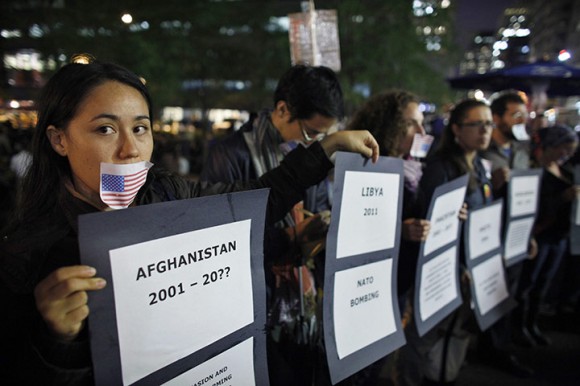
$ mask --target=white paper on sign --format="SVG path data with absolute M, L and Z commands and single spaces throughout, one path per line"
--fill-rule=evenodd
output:
M 430 220 L 431 224 L 431 229 L 424 245 L 424 256 L 428 255 L 432 252 L 456 240 L 459 224 L 458 215 L 464 201 L 466 186 L 444 194 L 436 198 Z
M 484 315 L 504 300 L 509 296 L 506 283 L 503 264 L 501 257 L 499 254 L 472 268 L 472 274 L 475 291 L 476 300 L 480 310 L 481 315 Z
M 470 259 L 473 260 L 501 246 L 500 235 L 502 212 L 502 205 L 496 204 L 476 210 L 470 212 L 469 217 L 470 227 L 468 236 L 469 242 Z
M 505 259 L 508 260 L 511 258 L 515 257 L 527 252 L 528 248 L 528 242 L 534 222 L 534 217 L 529 217 L 523 219 L 510 221 L 507 228 L 505 247 Z
M 334 301 L 333 305 L 335 333 L 337 352 L 340 359 L 345 357 L 391 334 L 396 331 L 391 290 L 392 258 L 336 272 L 334 286 Z
M 163 386 L 219 385 L 255 386 L 254 362 L 253 347 L 253 338 L 249 338 L 235 346 L 171 380 L 163 384 Z
M 392 248 L 395 243 L 399 187 L 399 174 L 388 173 L 360 172 L 346 171 L 344 181 L 341 209 L 337 235 L 337 258 L 342 258 L 350 256 Z
M 456 247 L 454 246 L 422 265 L 421 272 L 421 278 L 419 291 L 419 307 L 420 316 L 422 321 L 426 320 L 434 314 L 459 296 L 456 283 L 457 267 Z
M 511 194 L 510 198 L 511 202 L 510 217 L 513 217 L 532 214 L 535 213 L 537 207 L 539 176 L 535 174 L 535 176 L 517 176 L 512 177 L 510 182 L 511 186 Z
M 250 258 L 250 241 L 251 219 L 185 233 L 116 249 L 109 252 L 112 272 L 120 351 L 122 376 L 124 384 L 131 384 L 151 373 L 208 345 L 253 322 L 254 316 Z

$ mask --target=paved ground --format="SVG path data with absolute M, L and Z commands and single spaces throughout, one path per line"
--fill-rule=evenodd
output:
M 519 359 L 535 370 L 534 377 L 526 378 L 520 378 L 482 363 L 478 359 L 474 349 L 470 349 L 466 362 L 461 371 L 455 386 L 580 386 L 580 311 L 572 314 L 563 314 L 551 316 L 543 315 L 539 323 L 545 333 L 552 341 L 551 346 L 528 349 L 515 346 L 515 352 Z M 394 386 L 388 378 L 388 366 L 384 366 L 381 376 L 376 386 Z
M 553 340 L 550 346 L 531 349 L 517 348 L 516 352 L 519 358 L 535 370 L 535 374 L 532 378 L 521 379 L 480 363 L 474 355 L 469 355 L 467 364 L 461 372 L 456 386 L 486 386 L 490 385 L 531 386 L 580 386 L 580 312 L 572 314 L 563 314 L 552 316 L 543 316 L 540 323 L 547 335 Z

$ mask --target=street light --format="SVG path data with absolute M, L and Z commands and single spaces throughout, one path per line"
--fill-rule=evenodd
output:
M 95 59 L 92 55 L 84 53 L 80 53 L 82 54 L 74 54 L 71 58 L 70 62 L 72 63 L 81 64 L 88 64 L 94 61 Z
M 560 51 L 558 56 L 558 60 L 562 62 L 569 60 L 571 58 L 571 54 L 566 50 L 565 49 Z
M 132 14 L 126 13 L 124 14 L 123 14 L 121 18 L 122 22 L 126 24 L 130 24 L 131 23 L 133 19 L 131 15 Z

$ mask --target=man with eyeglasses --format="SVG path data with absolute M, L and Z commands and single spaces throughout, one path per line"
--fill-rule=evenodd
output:
M 509 181 L 511 169 L 524 170 L 530 167 L 529 143 L 526 128 L 528 113 L 524 99 L 517 92 L 504 92 L 492 101 L 491 107 L 494 127 L 489 147 L 484 151 L 480 152 L 480 156 L 491 163 L 491 179 L 494 192 L 494 197 L 507 199 L 507 185 Z M 490 363 L 489 364 L 518 376 L 527 377 L 533 375 L 533 370 L 520 362 L 511 349 L 512 339 L 517 333 L 514 328 L 511 312 L 501 319 L 480 336 L 478 348 L 481 358 Z M 522 263 L 506 268 L 506 280 L 511 294 L 515 295 L 521 274 Z M 532 240 L 529 254 L 535 255 L 535 241 Z
M 305 247 L 315 241 L 323 238 L 328 228 L 329 216 L 325 211 L 330 210 L 329 187 L 326 181 L 305 191 L 303 203 L 297 205 L 276 228 L 266 230 L 264 249 L 265 270 L 268 292 L 269 333 L 268 338 L 268 360 L 271 383 L 278 385 L 312 385 L 314 373 L 327 373 L 316 368 L 314 364 L 326 362 L 316 349 L 319 333 L 316 317 L 316 284 L 322 284 L 322 267 L 313 270 L 305 267 L 319 264 L 320 256 L 305 256 Z M 296 65 L 287 70 L 280 79 L 274 94 L 273 107 L 261 111 L 256 119 L 243 125 L 239 130 L 211 148 L 200 177 L 201 181 L 218 182 L 228 182 L 256 179 L 266 172 L 276 167 L 289 151 L 298 146 L 306 146 L 321 139 L 334 128 L 344 115 L 343 94 L 337 77 L 331 69 L 321 66 Z M 289 307 L 293 313 L 299 304 L 284 304 L 289 301 L 278 294 L 291 291 L 290 286 L 301 287 L 301 297 L 305 309 L 304 322 L 311 326 L 306 333 L 312 341 L 304 342 L 304 337 L 291 333 L 287 328 L 298 322 L 293 316 L 285 314 L 280 308 Z M 279 322 L 283 318 L 292 319 L 287 323 Z M 295 330 L 303 329 L 305 325 L 296 325 Z M 297 343 L 299 339 L 306 344 Z

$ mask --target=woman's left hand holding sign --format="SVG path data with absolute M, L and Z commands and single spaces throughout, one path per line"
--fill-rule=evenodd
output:
M 105 279 L 94 277 L 97 271 L 92 267 L 80 265 L 59 268 L 51 273 L 36 286 L 34 293 L 37 308 L 51 333 L 63 340 L 73 340 L 78 336 L 89 314 L 88 297 L 87 291 L 99 290 L 105 287 L 106 283 Z

